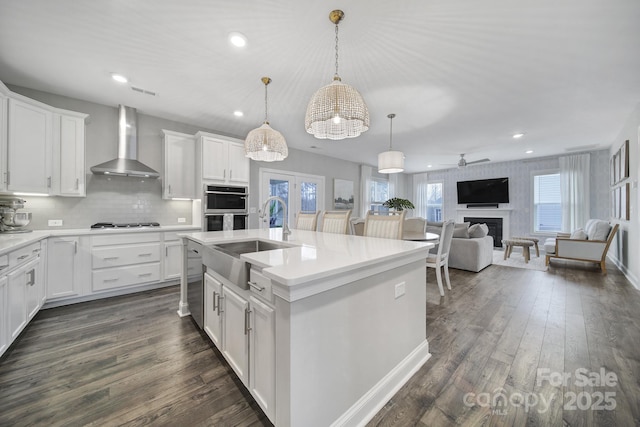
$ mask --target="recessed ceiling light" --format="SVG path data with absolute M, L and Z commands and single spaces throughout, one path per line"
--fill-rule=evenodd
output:
M 120 74 L 114 73 L 112 73 L 112 79 L 120 83 L 127 83 L 128 81 L 128 79 L 124 76 Z
M 428 167 L 426 168 L 430 168 L 434 167 L 430 164 L 426 166 Z
M 237 110 L 233 112 L 234 116 L 239 117 L 243 117 L 244 115 L 245 114 L 241 111 Z
M 533 150 L 528 150 L 524 153 L 528 154 L 532 154 L 533 152 Z
M 515 133 L 514 135 L 513 133 L 513 138 L 516 139 L 522 138 L 525 134 L 523 133 Z
M 231 44 L 232 44 L 237 47 L 245 47 L 247 44 L 247 40 L 246 36 L 241 33 L 237 32 L 233 32 L 229 34 L 228 38 Z

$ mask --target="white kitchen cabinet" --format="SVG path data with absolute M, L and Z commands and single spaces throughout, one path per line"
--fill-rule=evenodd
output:
M 35 315 L 41 306 L 42 296 L 42 279 L 37 271 L 38 266 L 40 261 L 39 257 L 35 256 L 8 274 L 8 291 L 9 335 L 11 342 L 17 337 L 27 324 L 30 319 Z
M 226 286 L 222 286 L 222 296 L 221 309 L 224 313 L 222 324 L 222 352 L 226 359 L 245 386 L 248 386 L 248 363 L 249 359 L 248 338 L 248 326 L 249 318 L 248 301 L 243 297 Z
M 218 348 L 221 348 L 222 329 L 223 319 L 220 305 L 222 298 L 222 284 L 208 273 L 204 273 L 204 330 L 213 342 Z
M 154 282 L 161 282 L 161 248 L 160 233 L 152 232 L 96 236 L 92 237 L 91 257 L 92 273 L 92 291 L 97 292 Z
M 53 117 L 54 129 L 53 186 L 53 194 L 70 197 L 84 197 L 86 193 L 85 154 L 85 119 L 89 116 L 81 113 L 65 112 L 63 113 L 55 113 Z
M 25 298 L 26 304 L 27 322 L 31 320 L 42 306 L 44 292 L 43 279 L 40 258 L 36 258 L 31 261 L 22 268 L 25 272 L 26 281 L 25 288 L 26 295 Z
M 164 247 L 165 251 L 164 256 L 164 280 L 177 279 L 181 278 L 182 258 L 182 243 L 179 241 L 174 241 L 168 242 L 164 241 Z
M 0 178 L 0 191 L 6 191 L 7 187 L 7 164 L 6 160 L 7 148 L 8 124 L 7 120 L 8 118 L 8 96 L 2 92 L 4 90 L 9 91 L 0 82 Z
M 270 420 L 275 419 L 275 338 L 275 312 L 274 308 L 264 303 L 255 297 L 250 295 L 249 302 L 249 348 L 250 352 L 249 357 L 250 364 L 249 387 L 250 392 Z
M 0 356 L 5 352 L 9 345 L 9 340 L 8 333 L 9 335 L 8 318 L 7 314 L 8 312 L 8 281 L 6 276 L 0 276 Z
M 229 184 L 241 184 L 248 185 L 250 176 L 250 159 L 245 156 L 244 149 L 244 145 L 242 141 L 236 139 L 200 132 L 196 136 L 197 138 L 196 151 L 196 171 L 200 171 L 199 176 L 204 182 L 210 182 Z
M 78 296 L 81 294 L 81 287 L 79 273 L 82 269 L 79 253 L 80 237 L 49 237 L 47 256 L 47 289 L 46 294 L 48 300 Z
M 163 129 L 164 139 L 163 162 L 164 166 L 163 187 L 163 199 L 184 198 L 191 199 L 200 198 L 200 194 L 196 194 L 196 178 L 194 168 L 196 160 L 195 156 L 196 150 L 195 136 L 164 130 Z
M 6 181 L 8 191 L 15 191 L 48 194 L 52 193 L 53 124 L 53 112 L 36 102 L 32 103 L 18 99 L 10 98 L 8 116 L 8 138 L 7 145 L 8 151 L 7 160 L 8 164 Z

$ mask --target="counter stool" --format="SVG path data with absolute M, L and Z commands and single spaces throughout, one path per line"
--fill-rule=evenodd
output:
M 529 240 L 524 240 L 512 238 L 510 239 L 505 239 L 501 241 L 505 246 L 505 253 L 504 258 L 505 260 L 511 256 L 512 250 L 514 246 L 518 246 L 522 247 L 522 250 L 525 261 L 525 263 L 528 263 L 530 259 L 529 248 L 533 246 L 535 243 Z
M 539 257 L 539 249 L 538 244 L 539 240 L 538 238 L 528 237 L 513 237 L 510 239 L 517 240 L 528 240 L 532 242 L 533 242 L 535 248 L 536 256 Z

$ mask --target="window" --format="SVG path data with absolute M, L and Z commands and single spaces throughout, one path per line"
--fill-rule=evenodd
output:
M 560 176 L 559 172 L 555 171 L 554 172 L 534 173 L 533 178 L 533 208 L 534 232 L 557 232 L 561 231 L 562 223 L 562 213 L 560 187 Z
M 389 195 L 389 184 L 388 180 L 376 179 L 375 178 L 370 181 L 370 210 L 374 211 L 383 212 L 387 212 L 389 209 L 381 205 L 390 198 Z
M 426 218 L 428 221 L 441 222 L 442 220 L 443 198 L 443 182 L 434 182 L 432 183 L 427 183 L 427 211 Z

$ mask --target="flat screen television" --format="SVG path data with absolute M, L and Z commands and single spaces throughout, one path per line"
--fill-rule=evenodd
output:
M 500 178 L 457 182 L 457 190 L 458 204 L 479 204 L 488 203 L 492 204 L 503 203 L 509 203 L 509 180 L 506 178 Z

